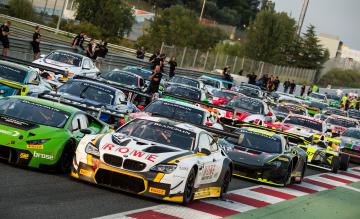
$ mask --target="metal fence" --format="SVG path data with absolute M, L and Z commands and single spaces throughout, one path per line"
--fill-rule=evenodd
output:
M 219 69 L 223 69 L 227 65 L 231 66 L 232 74 L 238 74 L 241 70 L 245 73 L 255 72 L 259 76 L 266 74 L 279 76 L 280 80 L 284 81 L 288 79 L 298 81 L 296 82 L 309 84 L 314 81 L 316 74 L 316 70 L 275 65 L 242 57 L 235 57 L 213 51 L 204 51 L 187 48 L 179 48 L 175 46 L 169 46 L 162 43 L 161 52 L 166 54 L 169 57 L 175 57 L 179 66 L 183 68 L 188 68 L 200 71 L 209 72 Z

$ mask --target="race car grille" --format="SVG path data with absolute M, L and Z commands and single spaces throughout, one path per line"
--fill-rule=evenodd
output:
M 101 185 L 109 186 L 114 188 L 131 192 L 138 193 L 142 192 L 145 190 L 145 186 L 144 181 L 143 179 L 132 176 L 103 169 L 99 169 L 96 173 L 95 178 L 96 182 Z
M 143 171 L 141 170 L 145 169 L 146 165 L 145 163 L 139 162 L 134 160 L 128 159 L 127 159 L 124 161 L 123 168 L 126 169 L 134 171 Z
M 109 154 L 105 154 L 104 153 L 103 158 L 105 162 L 106 163 L 113 166 L 120 167 L 122 166 L 123 160 L 121 157 L 116 156 Z

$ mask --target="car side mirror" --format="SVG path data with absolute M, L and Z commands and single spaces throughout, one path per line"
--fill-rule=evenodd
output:
M 200 152 L 201 153 L 202 153 L 208 156 L 211 155 L 211 151 L 205 148 L 202 148 Z
M 86 135 L 92 134 L 92 131 L 90 129 L 86 128 L 87 129 L 81 129 L 80 132 Z
M 40 58 L 45 58 L 46 56 L 46 54 L 42 54 L 41 53 Z

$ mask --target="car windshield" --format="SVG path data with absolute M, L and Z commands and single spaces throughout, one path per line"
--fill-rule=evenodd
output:
M 145 108 L 145 112 L 152 113 L 152 115 L 156 115 L 174 119 L 181 121 L 192 123 L 199 125 L 203 125 L 204 118 L 205 114 L 204 111 L 179 104 L 175 103 L 158 100 L 153 102 L 150 105 Z
M 343 134 L 342 136 L 346 137 L 357 138 L 355 139 L 360 139 L 360 130 L 358 129 L 347 129 Z
M 2 78 L 10 81 L 17 82 L 23 84 L 27 75 L 27 72 L 7 65 L 0 64 L 0 78 Z
M 328 105 L 323 103 L 317 102 L 311 101 L 313 102 L 309 102 L 311 103 L 307 105 L 310 107 L 317 108 L 321 110 L 325 109 Z
M 311 93 L 310 96 L 310 97 L 318 99 L 325 100 L 326 96 L 322 94 L 315 93 Z
M 195 100 L 201 100 L 201 91 L 197 89 L 191 87 L 177 86 L 168 86 L 165 91 L 166 93 L 178 96 L 184 97 Z
M 78 67 L 80 67 L 82 63 L 82 57 L 74 54 L 62 52 L 53 52 L 51 53 L 44 58 L 45 62 L 48 60 L 52 60 L 58 62 L 67 64 L 72 65 Z
M 111 81 L 121 84 L 130 86 L 134 86 L 137 87 L 138 85 L 138 77 L 135 77 L 137 76 L 125 72 L 117 71 L 111 71 L 100 75 L 100 77 L 105 79 Z
M 240 98 L 240 99 L 229 101 L 231 102 L 228 102 L 227 106 L 235 108 L 239 110 L 240 110 L 251 113 L 252 114 L 263 114 L 264 112 L 264 107 L 261 101 L 260 101 L 256 99 L 248 98 Z
M 359 119 L 360 117 L 360 111 L 356 110 L 349 110 L 348 113 L 350 118 L 354 118 Z
M 11 117 L 17 119 L 26 121 L 32 123 L 59 128 L 63 128 L 65 125 L 69 117 L 68 113 L 51 107 L 46 106 L 36 103 L 25 100 L 16 99 L 12 98 L 4 98 L 0 100 L 0 110 L 1 120 L 9 120 L 5 117 Z
M 323 131 L 323 127 L 321 122 L 316 121 L 304 118 L 298 117 L 287 117 L 289 118 L 285 120 L 284 123 L 293 124 L 293 125 L 305 127 L 314 130 L 321 132 Z
M 343 116 L 345 116 L 346 118 L 347 114 L 346 112 L 339 109 L 333 108 L 329 108 L 325 109 L 326 111 L 325 115 L 326 114 L 329 115 L 333 114 Z
M 137 119 L 128 123 L 124 126 L 117 130 L 118 133 L 121 133 L 138 138 L 154 142 L 179 148 L 185 150 L 191 150 L 194 144 L 196 137 L 196 133 L 180 128 L 170 125 L 152 121 L 139 119 Z
M 237 94 L 228 92 L 220 91 L 215 91 L 213 94 L 214 97 L 223 98 L 229 100 L 235 99 L 234 98 L 236 95 L 237 97 Z
M 149 80 L 149 78 L 151 75 L 151 71 L 149 71 L 139 68 L 126 67 L 122 69 L 122 70 L 133 73 L 141 77 L 145 80 Z
M 182 77 L 178 77 L 174 76 L 170 81 L 171 83 L 175 83 L 187 85 L 193 87 L 200 88 L 200 84 L 199 81 L 189 78 Z
M 326 121 L 327 124 L 329 124 L 343 127 L 348 128 L 356 127 L 357 125 L 358 124 L 354 121 L 346 119 L 335 117 L 337 118 L 328 118 Z
M 69 94 L 74 96 L 86 99 L 100 103 L 105 104 L 112 104 L 114 99 L 115 93 L 114 91 L 110 90 L 105 87 L 94 84 L 89 83 L 80 81 L 68 81 L 67 83 L 61 86 L 58 90 L 58 92 L 63 93 Z
M 260 96 L 260 92 L 259 90 L 244 86 L 240 86 L 242 87 L 239 87 L 235 90 L 238 92 L 250 97 L 259 98 Z
M 333 94 L 326 94 L 327 99 L 338 101 L 339 101 L 342 99 L 338 96 Z
M 220 82 L 215 80 L 204 78 L 199 79 L 206 85 L 208 85 L 208 86 L 216 88 L 220 88 Z
M 248 130 L 237 130 L 236 129 L 235 134 L 239 134 L 239 138 L 227 137 L 226 140 L 235 145 L 259 151 L 269 153 L 281 153 L 282 151 L 282 144 L 280 139 L 274 137 L 267 134 L 260 133 L 247 131 Z

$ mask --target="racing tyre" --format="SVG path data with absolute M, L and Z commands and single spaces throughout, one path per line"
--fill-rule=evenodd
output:
M 339 169 L 345 171 L 347 171 L 348 167 L 349 167 L 350 157 L 348 154 L 341 154 L 340 157 L 340 165 Z
M 192 168 L 188 176 L 184 190 L 183 199 L 183 205 L 187 205 L 188 204 L 193 200 L 194 196 L 195 190 L 194 186 L 196 177 L 196 172 L 194 168 Z
M 224 175 L 223 182 L 221 187 L 221 191 L 220 198 L 224 198 L 224 196 L 227 192 L 228 191 L 229 185 L 231 181 L 231 176 L 232 174 L 230 169 L 231 168 L 227 169 Z
M 331 172 L 336 173 L 337 173 L 340 167 L 340 160 L 338 156 L 334 156 L 332 160 L 332 167 Z
M 291 179 L 292 167 L 292 163 L 291 163 L 288 168 L 286 176 L 284 179 L 284 187 L 286 187 L 286 186 L 291 184 L 292 178 Z
M 73 158 L 74 154 L 74 148 L 72 143 L 68 143 L 64 148 L 63 152 L 60 158 L 57 163 L 57 170 L 62 173 L 69 173 L 71 168 Z
M 302 170 L 302 173 L 299 180 L 295 181 L 296 184 L 301 184 L 305 175 L 306 170 L 307 166 L 307 162 L 304 162 Z

